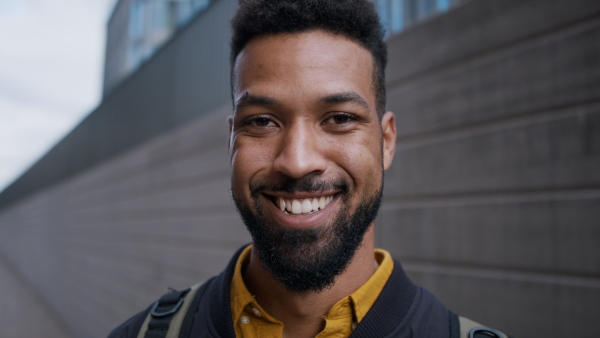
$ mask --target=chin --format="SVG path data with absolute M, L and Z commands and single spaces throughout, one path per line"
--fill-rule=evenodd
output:
M 234 197 L 234 201 L 243 221 L 252 237 L 255 249 L 264 269 L 268 271 L 289 290 L 299 293 L 309 291 L 320 292 L 333 285 L 337 276 L 344 272 L 363 240 L 364 236 L 376 217 L 381 201 L 382 189 L 379 189 L 376 193 L 363 199 L 354 212 L 350 211 L 348 194 L 340 193 L 335 200 L 321 211 L 315 213 L 325 212 L 329 208 L 328 216 L 319 222 L 312 223 L 308 226 L 301 222 L 303 226 L 290 226 L 288 218 L 300 216 L 300 220 L 310 220 L 313 214 L 301 215 L 286 215 L 270 200 L 257 193 L 253 199 L 252 207 Z M 277 222 L 277 217 L 271 217 L 276 209 L 288 223 Z

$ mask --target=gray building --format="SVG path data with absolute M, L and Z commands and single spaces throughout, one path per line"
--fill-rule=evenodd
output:
M 471 0 L 465 1 L 387 0 L 376 2 L 389 31 L 388 108 L 396 113 L 399 137 L 395 162 L 386 176 L 383 206 L 376 223 L 377 243 L 402 262 L 412 279 L 431 290 L 452 310 L 519 337 L 599 337 L 600 296 L 600 2 L 593 0 Z M 75 337 L 103 337 L 117 324 L 149 304 L 169 287 L 184 288 L 219 272 L 237 248 L 250 240 L 233 206 L 229 193 L 226 115 L 231 114 L 228 55 L 229 19 L 235 9 L 235 0 L 197 1 L 186 20 L 177 21 L 179 8 L 166 0 L 169 28 L 149 39 L 131 32 L 136 0 L 121 0 L 109 22 L 103 103 L 26 173 L 0 194 L 0 260 L 17 283 L 25 286 L 56 326 Z

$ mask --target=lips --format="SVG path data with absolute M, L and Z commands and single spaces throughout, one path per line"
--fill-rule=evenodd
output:
M 336 205 L 339 200 L 339 193 L 317 196 L 303 196 L 299 194 L 293 198 L 285 196 L 276 196 L 265 194 L 262 195 L 266 203 L 265 205 L 274 222 L 284 227 L 297 228 L 307 228 L 317 226 L 325 223 L 333 217 L 337 209 Z

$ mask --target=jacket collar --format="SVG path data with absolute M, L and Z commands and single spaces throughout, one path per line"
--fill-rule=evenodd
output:
M 402 267 L 398 261 L 394 261 L 394 268 L 390 277 L 378 298 L 364 318 L 353 333 L 351 337 L 385 337 L 391 332 L 398 328 L 399 323 L 403 322 L 410 310 L 419 288 L 409 280 Z M 235 253 L 224 271 L 214 279 L 209 290 L 208 311 L 199 311 L 197 315 L 203 314 L 211 318 L 205 318 L 210 321 L 215 332 L 220 337 L 235 337 L 235 333 L 231 313 L 230 288 L 235 266 L 240 254 L 247 245 L 241 248 Z

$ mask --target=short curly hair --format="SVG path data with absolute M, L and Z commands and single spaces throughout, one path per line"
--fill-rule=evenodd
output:
M 255 37 L 281 33 L 299 33 L 317 29 L 321 29 L 334 34 L 341 34 L 360 44 L 372 54 L 374 62 L 373 86 L 375 92 L 378 116 L 381 118 L 385 110 L 386 93 L 385 88 L 385 69 L 387 61 L 387 48 L 383 40 L 384 32 L 374 5 L 371 1 L 365 0 L 239 0 L 239 7 L 232 21 L 231 57 L 232 81 L 233 86 L 233 71 L 235 60 L 246 44 Z

